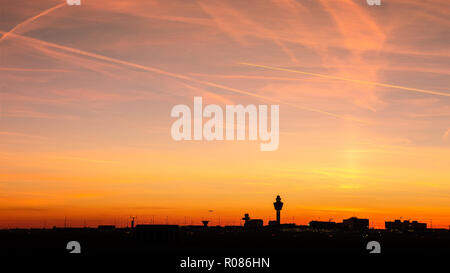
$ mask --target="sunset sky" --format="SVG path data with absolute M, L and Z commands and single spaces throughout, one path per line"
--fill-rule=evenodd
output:
M 63 226 L 65 221 L 72 226 L 107 224 L 126 226 L 132 216 L 137 216 L 137 223 L 200 224 L 201 219 L 210 219 L 214 225 L 240 224 L 244 213 L 265 221 L 276 218 L 272 203 L 278 193 L 284 202 L 281 221 L 305 224 L 312 220 L 337 221 L 353 216 L 370 219 L 370 226 L 384 227 L 384 220 L 411 219 L 446 228 L 450 226 L 450 2 L 446 0 L 382 0 L 382 6 L 368 6 L 365 0 L 265 0 L 231 1 L 82 0 L 81 6 L 68 6 L 64 0 L 0 0 L 0 160 L 0 228 Z M 260 152 L 260 141 L 174 141 L 169 133 L 173 122 L 169 111 L 177 104 L 193 105 L 193 96 L 203 96 L 203 104 L 269 104 L 280 104 L 280 141 L 278 151 Z

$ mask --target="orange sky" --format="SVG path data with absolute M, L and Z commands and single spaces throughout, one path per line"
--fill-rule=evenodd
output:
M 82 6 L 68 6 L 57 0 L 8 0 L 1 3 L 0 37 L 0 228 L 63 225 L 65 217 L 71 226 L 106 224 L 127 225 L 130 215 L 138 216 L 137 223 L 198 223 L 203 218 L 217 224 L 239 224 L 244 212 L 266 221 L 275 218 L 272 202 L 279 193 L 285 203 L 281 221 L 306 224 L 311 220 L 339 220 L 353 216 L 369 218 L 373 227 L 384 227 L 384 220 L 412 219 L 447 228 L 450 224 L 450 4 L 444 0 L 382 0 L 382 6 L 368 6 L 365 0 L 173 1 L 82 0 Z M 170 109 L 177 104 L 193 105 L 193 96 L 202 96 L 205 104 L 272 104 L 280 101 L 280 146 L 276 152 L 260 152 L 259 141 L 174 142 L 170 134 Z

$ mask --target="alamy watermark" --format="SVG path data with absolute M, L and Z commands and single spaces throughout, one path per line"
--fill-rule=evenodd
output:
M 381 0 L 366 0 L 367 4 L 371 6 L 375 6 L 373 5 L 380 6 L 381 4 Z
M 268 123 L 268 105 L 260 105 L 256 106 L 252 104 L 246 106 L 240 105 L 225 105 L 225 118 L 223 109 L 218 105 L 213 104 L 203 107 L 202 97 L 194 97 L 193 120 L 192 117 L 192 112 L 189 106 L 181 104 L 174 106 L 171 111 L 171 117 L 178 118 L 172 125 L 171 130 L 171 136 L 175 141 L 188 140 L 205 141 L 222 140 L 232 141 L 235 140 L 245 140 L 248 132 L 248 140 L 254 141 L 259 139 L 261 141 L 260 148 L 261 151 L 273 151 L 278 149 L 279 143 L 279 105 L 270 105 L 270 131 Z M 202 118 L 208 119 L 205 123 Z M 249 127 L 246 128 L 247 122 Z
M 81 0 L 66 0 L 67 5 L 72 6 L 76 5 L 77 6 L 81 5 Z

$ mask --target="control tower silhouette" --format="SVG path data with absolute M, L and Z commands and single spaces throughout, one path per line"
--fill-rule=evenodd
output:
M 281 202 L 281 199 L 279 195 L 277 195 L 276 200 L 277 201 L 273 203 L 277 216 L 276 214 L 277 219 L 276 217 L 276 222 L 279 226 L 280 222 L 280 211 L 281 211 L 283 206 L 283 202 Z

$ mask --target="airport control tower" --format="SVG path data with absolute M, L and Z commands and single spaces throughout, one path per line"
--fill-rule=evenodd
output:
M 283 202 L 281 202 L 281 199 L 279 195 L 277 195 L 276 202 L 273 203 L 277 214 L 276 216 L 276 218 L 277 216 L 276 221 L 279 226 L 280 223 L 280 211 L 281 211 L 283 206 Z

